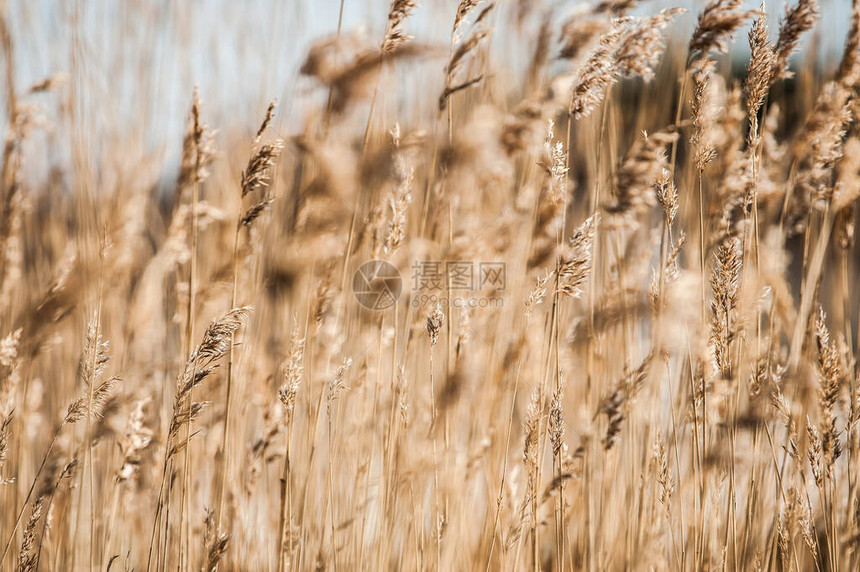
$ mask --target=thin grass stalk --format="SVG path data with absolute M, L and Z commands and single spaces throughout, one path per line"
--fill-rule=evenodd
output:
M 203 128 L 200 124 L 199 109 L 192 112 L 194 122 L 195 144 L 195 170 L 192 189 L 191 212 L 191 237 L 188 285 L 188 294 L 189 298 L 186 315 L 186 330 L 185 347 L 189 355 L 194 342 L 195 326 L 194 328 L 197 280 L 197 267 L 199 224 L 198 215 L 200 188 L 200 174 L 202 167 L 202 158 L 200 146 Z M 180 509 L 180 523 L 179 566 L 180 570 L 184 570 L 185 547 L 190 544 L 190 519 L 186 519 L 185 514 L 186 507 L 190 505 L 190 446 L 191 434 L 190 423 L 187 423 L 185 433 L 185 448 L 183 460 L 183 474 Z M 193 404 L 193 387 L 188 397 L 189 402 Z M 169 489 L 166 500 L 169 508 L 170 502 Z M 169 529 L 170 523 L 166 520 L 164 528 Z M 196 361 L 192 375 L 196 375 Z
M 4 562 L 10 548 L 13 543 L 23 515 L 30 500 L 44 468 L 62 430 L 67 422 L 63 420 L 51 439 L 33 480 L 24 499 L 4 548 L 2 555 L 0 555 L 0 566 Z
M 86 441 L 87 445 L 86 456 L 89 467 L 90 487 L 90 508 L 89 537 L 89 566 L 91 570 L 94 566 L 95 513 L 95 478 L 93 466 L 92 451 L 93 444 L 92 423 L 93 400 L 95 388 L 95 379 L 90 379 L 88 383 L 88 410 L 86 432 Z M 95 372 L 97 367 L 97 360 L 99 356 L 98 345 L 101 334 L 101 318 L 103 291 L 103 269 L 104 255 L 100 259 L 97 309 L 95 315 L 95 342 L 96 346 L 92 354 L 92 359 L 89 370 Z

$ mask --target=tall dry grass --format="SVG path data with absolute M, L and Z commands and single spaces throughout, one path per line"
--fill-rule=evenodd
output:
M 300 72 L 312 83 L 298 131 L 283 132 L 275 103 L 259 110 L 260 124 L 218 132 L 207 117 L 206 94 L 191 93 L 178 173 L 163 194 L 165 165 L 122 148 L 90 147 L 76 107 L 87 84 L 54 77 L 30 86 L 15 83 L 13 34 L 0 18 L 7 92 L 0 214 L 0 570 L 856 570 L 860 565 L 860 421 L 858 252 L 854 232 L 860 181 L 860 3 L 856 0 L 841 61 L 817 57 L 814 43 L 792 58 L 819 20 L 817 0 L 791 0 L 783 15 L 745 9 L 741 0 L 711 0 L 695 15 L 692 37 L 680 37 L 675 25 L 683 10 L 650 11 L 635 0 L 607 0 L 566 13 L 545 3 L 462 0 L 450 10 L 450 45 L 438 45 L 410 32 L 422 5 L 393 0 L 381 38 L 342 30 L 309 46 Z M 400 271 L 403 293 L 385 310 L 367 310 L 353 293 L 355 272 L 369 260 L 386 260 Z M 38 133 L 55 128 L 40 115 L 36 99 L 70 116 L 70 172 L 41 178 L 31 165 L 66 164 L 27 145 Z M 443 263 L 504 264 L 505 281 L 457 290 Z M 511 41 L 529 49 L 524 70 L 496 57 L 493 45 Z M 732 36 L 748 33 L 749 62 L 726 56 Z M 403 77 L 427 81 L 417 98 L 399 98 Z M 428 267 L 440 272 L 435 283 L 420 282 Z

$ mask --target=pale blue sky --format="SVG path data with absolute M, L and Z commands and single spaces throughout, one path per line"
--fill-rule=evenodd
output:
M 279 128 L 286 132 L 299 126 L 303 114 L 301 106 L 312 85 L 306 81 L 297 81 L 297 69 L 313 39 L 335 32 L 340 0 L 196 0 L 181 2 L 166 0 L 7 0 L 7 10 L 15 44 L 18 91 L 53 72 L 65 72 L 76 79 L 82 116 L 90 137 L 105 145 L 116 145 L 119 123 L 125 133 L 144 133 L 141 143 L 146 148 L 170 156 L 179 144 L 193 84 L 199 84 L 211 124 L 223 127 L 243 125 L 251 130 L 270 99 L 277 98 L 281 104 Z M 429 42 L 446 44 L 457 0 L 423 0 L 407 27 L 409 33 Z M 851 0 L 822 0 L 823 18 L 819 25 L 822 59 L 837 61 L 847 29 Z M 372 38 L 382 37 L 390 0 L 345 0 L 343 29 L 364 28 Z M 680 17 L 674 29 L 680 34 L 688 34 L 704 2 L 656 0 L 643 3 L 642 12 L 675 4 L 691 10 Z M 442 62 L 429 62 L 415 81 L 397 85 L 402 97 L 441 82 Z M 493 41 L 493 57 L 512 66 L 521 65 L 526 52 L 521 40 Z M 775 29 L 786 0 L 768 0 L 767 5 Z M 747 52 L 746 36 L 739 33 L 733 49 L 739 56 Z M 561 17 L 575 7 L 578 2 L 554 2 Z M 48 108 L 54 106 L 48 95 L 37 100 Z M 500 0 L 503 11 L 515 5 L 511 0 Z M 495 37 L 511 34 L 500 24 Z

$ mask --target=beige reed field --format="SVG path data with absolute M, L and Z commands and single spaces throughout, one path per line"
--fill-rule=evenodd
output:
M 326 33 L 294 53 L 297 89 L 234 105 L 246 113 L 214 113 L 232 86 L 181 89 L 181 115 L 171 118 L 141 109 L 140 123 L 109 111 L 151 93 L 134 71 L 94 77 L 93 57 L 146 55 L 132 19 L 119 30 L 135 46 L 106 52 L 89 32 L 86 2 L 65 2 L 55 19 L 71 40 L 67 68 L 32 83 L 24 63 L 47 53 L 10 20 L 36 4 L 0 2 L 4 136 L 0 198 L 0 570 L 272 571 L 313 570 L 529 571 L 687 570 L 857 571 L 860 567 L 860 254 L 854 233 L 860 189 L 860 1 L 792 0 L 750 6 L 740 0 L 711 0 L 676 9 L 643 0 L 606 0 L 580 4 L 509 0 L 393 1 L 356 28 L 343 20 L 362 2 L 335 0 L 313 17 L 333 18 Z M 850 16 L 838 38 L 821 23 L 834 4 Z M 152 8 L 178 34 L 189 21 Z M 169 122 L 171 153 L 153 151 Z M 243 48 L 226 41 L 219 49 L 240 57 Z M 253 69 L 237 64 L 232 82 Z M 118 138 L 96 137 L 110 127 Z

